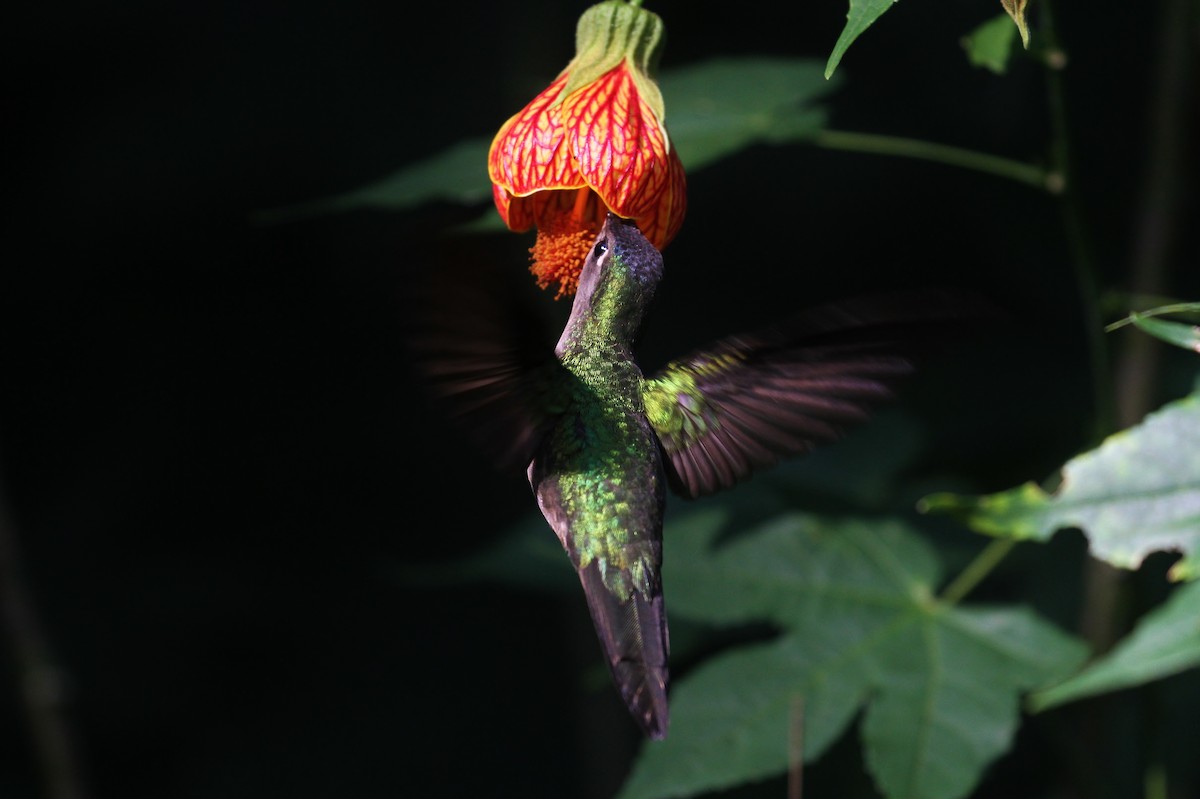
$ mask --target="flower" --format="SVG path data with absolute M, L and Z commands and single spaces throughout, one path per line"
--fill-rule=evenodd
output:
M 674 238 L 682 223 L 686 206 L 686 184 L 683 168 L 665 130 L 663 99 L 651 76 L 660 53 L 665 28 L 657 15 L 622 0 L 607 0 L 585 10 L 577 26 L 575 57 L 550 85 L 501 127 L 490 147 L 488 165 L 496 207 L 509 229 L 521 232 L 537 226 L 531 269 L 542 289 L 557 282 L 557 297 L 574 294 L 582 264 L 608 211 L 635 220 L 645 237 L 660 250 Z

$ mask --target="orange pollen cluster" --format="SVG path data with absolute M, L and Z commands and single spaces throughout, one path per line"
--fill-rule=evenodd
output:
M 559 284 L 555 299 L 571 295 L 576 292 L 583 263 L 598 233 L 598 228 L 591 226 L 579 227 L 579 223 L 569 224 L 568 218 L 558 218 L 548 227 L 539 228 L 534 245 L 530 250 L 532 263 L 529 270 L 536 276 L 538 287 L 545 289 L 554 281 Z

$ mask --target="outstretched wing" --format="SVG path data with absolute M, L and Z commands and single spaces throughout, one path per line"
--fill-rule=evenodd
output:
M 679 494 L 692 499 L 730 487 L 753 472 L 837 438 L 851 426 L 865 420 L 874 406 L 892 396 L 896 384 L 915 369 L 915 356 L 935 338 L 970 317 L 969 303 L 954 295 L 936 291 L 893 294 L 819 307 L 802 313 L 780 325 L 754 333 L 728 337 L 674 361 L 647 379 L 642 390 L 648 417 L 659 438 L 671 488 Z
M 406 351 L 422 385 L 440 411 L 451 418 L 503 469 L 525 469 L 561 402 L 555 398 L 565 370 L 553 355 L 553 340 L 548 330 L 515 292 L 512 284 L 504 282 L 502 269 L 488 259 L 488 253 L 448 246 L 439 252 L 440 260 L 431 265 L 427 282 L 413 289 L 407 311 Z

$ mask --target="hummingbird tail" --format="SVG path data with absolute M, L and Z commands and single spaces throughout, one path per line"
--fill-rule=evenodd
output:
M 622 601 L 605 585 L 596 562 L 592 562 L 579 573 L 596 631 L 601 642 L 615 682 L 629 710 L 650 738 L 658 740 L 666 737 L 668 725 L 668 631 L 663 597 L 659 586 L 648 599 L 635 590 L 627 600 Z

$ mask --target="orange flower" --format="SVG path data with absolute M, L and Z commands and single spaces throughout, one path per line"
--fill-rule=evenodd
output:
M 608 211 L 635 220 L 646 238 L 660 250 L 675 236 L 682 223 L 686 205 L 686 185 L 682 165 L 667 136 L 661 95 L 651 76 L 661 48 L 664 26 L 657 15 L 621 0 L 607 0 L 586 10 L 578 22 L 576 55 L 554 82 L 500 128 L 491 146 L 488 165 L 496 207 L 508 227 L 517 232 L 537 227 L 531 270 L 542 288 L 558 283 L 557 297 L 574 294 L 582 264 Z

